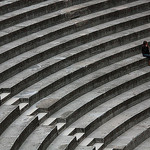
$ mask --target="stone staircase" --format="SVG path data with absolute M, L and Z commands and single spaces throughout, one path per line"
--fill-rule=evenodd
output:
M 141 54 L 141 45 L 144 40 L 150 41 L 150 0 L 91 0 L 12 0 L 0 0 L 0 150 L 142 150 L 149 150 L 150 126 L 150 68 L 146 59 Z

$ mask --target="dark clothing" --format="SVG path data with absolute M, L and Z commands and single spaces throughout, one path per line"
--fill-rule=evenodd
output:
M 150 54 L 149 51 L 149 47 L 143 46 L 142 47 L 142 52 L 143 56 L 145 54 Z
M 148 58 L 149 59 L 150 59 L 150 55 L 149 48 L 150 47 L 142 46 L 142 52 L 143 56 Z

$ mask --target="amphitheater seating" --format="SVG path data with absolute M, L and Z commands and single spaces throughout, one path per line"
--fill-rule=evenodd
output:
M 104 150 L 149 150 L 150 132 L 150 69 L 146 58 L 142 57 L 141 52 L 141 45 L 144 40 L 150 41 L 150 0 L 66 0 L 0 0 L 0 150 Z

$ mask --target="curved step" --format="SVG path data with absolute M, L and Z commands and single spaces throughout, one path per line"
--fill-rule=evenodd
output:
M 41 21 L 41 24 L 39 19 L 37 19 L 38 22 L 34 21 L 27 21 L 29 23 L 24 22 L 20 24 L 16 24 L 15 27 L 10 27 L 1 31 L 3 34 L 0 35 L 0 39 L 4 39 L 0 41 L 0 45 L 2 45 L 17 39 L 30 34 L 34 32 L 36 32 L 45 28 L 48 28 L 49 26 L 48 24 L 47 27 L 45 22 L 43 26 Z M 54 29 L 63 27 L 70 25 L 75 31 L 78 31 L 84 28 L 82 26 L 85 28 L 96 25 L 102 23 L 102 21 L 99 13 L 95 13 L 91 14 L 90 12 L 90 14 L 83 17 L 78 17 L 77 19 L 73 19 L 70 21 L 64 22 L 66 23 L 61 23 L 61 25 L 56 25 L 56 27 L 53 27 Z M 101 9 L 105 9 L 111 6 L 112 7 L 116 6 L 121 5 L 125 2 L 123 1 L 118 1 L 118 0 L 112 3 L 110 0 L 103 0 L 99 6 L 99 12 Z M 67 2 L 65 2 L 66 6 L 69 6 L 69 3 Z M 67 31 L 66 33 L 64 30 L 63 35 L 64 35 L 69 32 Z M 57 3 L 63 2 L 64 3 L 64 1 L 58 1 Z M 77 4 L 80 2 L 75 1 L 75 4 Z M 40 28 L 39 25 L 35 25 L 39 22 L 40 25 Z M 90 23 L 88 22 L 92 22 L 92 24 Z M 86 0 L 87 1 L 82 1 L 84 2 L 88 1 Z M 74 1 L 71 2 L 74 3 Z M 63 5 L 65 5 L 64 4 L 60 4 Z M 130 1 L 131 2 L 134 0 Z M 56 1 L 55 4 L 56 6 Z M 43 9 L 43 4 L 42 7 Z M 48 13 L 50 10 L 47 12 Z M 70 26 L 69 29 L 70 31 Z M 62 34 L 61 31 L 60 33 Z M 26 27 L 25 25 L 26 23 Z M 128 3 L 128 0 L 127 1 Z M 35 21 L 35 18 L 34 19 Z
M 62 134 L 58 137 L 58 138 L 53 141 L 51 145 L 48 145 L 50 146 L 46 149 L 49 150 L 71 150 L 72 148 L 72 150 L 76 147 L 77 143 L 76 138 L 74 137 L 66 136 Z
M 68 126 L 70 124 L 85 114 L 99 105 L 112 98 L 130 89 L 136 86 L 138 86 L 137 84 L 141 84 L 142 83 L 137 83 L 136 81 L 136 85 L 132 85 L 135 84 L 134 82 L 133 84 L 134 78 L 133 80 L 131 80 L 131 76 L 135 76 L 133 75 L 138 74 L 136 70 L 135 72 L 129 74 L 112 81 L 107 84 L 105 84 L 90 92 L 82 96 L 75 100 L 78 102 L 78 103 L 70 105 L 71 106 L 69 109 L 66 107 L 67 112 L 63 114 L 63 113 L 61 114 L 61 110 L 65 111 L 62 109 L 55 114 L 49 117 L 53 118 L 57 118 L 61 120 L 65 120 L 65 116 L 67 119 L 66 121 Z M 60 103 L 56 103 L 52 101 L 46 101 L 48 102 L 40 106 L 44 109 L 48 107 L 49 109 L 48 105 L 52 106 L 54 106 L 50 108 L 53 108 L 54 110 L 50 109 L 50 114 L 59 106 L 56 106 Z M 126 85 L 131 85 L 128 87 L 126 87 Z M 136 80 L 137 80 L 138 77 L 134 79 Z M 127 82 L 127 77 L 129 78 L 128 80 Z M 62 116 L 59 116 L 60 113 Z M 63 106 L 65 102 L 63 102 Z M 76 109 L 76 107 L 80 109 Z M 72 110 L 76 110 L 75 112 Z M 109 86 L 110 88 L 107 87 Z M 110 86 L 111 84 L 111 88 Z M 121 86 L 121 90 L 120 88 Z M 57 115 L 58 113 L 58 117 Z M 124 83 L 121 83 L 122 82 Z M 99 92 L 100 91 L 102 92 Z M 69 101 L 70 103 L 70 100 Z M 65 110 L 65 107 L 64 108 Z
M 46 149 L 50 144 L 57 136 L 58 135 L 56 127 L 46 126 L 41 125 L 35 129 L 32 133 L 24 142 L 20 148 L 20 150 L 30 150 L 28 149 L 35 150 L 46 150 Z
M 107 36 L 102 39 L 104 40 L 100 39 L 101 41 L 100 45 L 97 40 L 93 42 L 92 41 L 92 46 L 95 42 L 96 46 L 97 44 L 101 46 L 105 45 L 104 51 L 106 48 L 107 50 L 107 45 L 108 43 L 108 48 L 110 48 L 110 44 L 111 44 L 111 48 L 118 46 L 116 44 L 116 40 L 118 40 L 118 45 L 119 43 L 120 45 L 119 41 L 122 40 L 122 45 L 124 41 L 126 43 L 127 41 L 125 40 L 131 40 L 131 38 L 136 38 L 134 37 L 140 38 L 140 36 L 142 37 L 144 35 L 149 33 L 146 31 L 150 29 L 145 25 L 143 26 L 141 26 L 134 28 L 134 32 L 130 30 L 131 29 L 122 32 L 116 33 L 116 37 L 115 35 L 114 37 L 115 33 L 112 37 L 110 36 L 107 37 Z M 122 34 L 125 34 L 126 32 L 126 35 L 122 37 Z M 111 39 L 109 42 L 108 40 L 111 38 Z M 142 34 L 143 35 L 138 35 L 138 34 Z M 136 31 L 137 28 L 137 33 Z M 131 34 L 129 33 L 132 32 Z M 135 35 L 136 32 L 136 37 Z M 118 35 L 118 39 L 117 38 Z
M 12 93 L 16 93 L 17 90 L 23 89 L 22 86 L 29 85 L 29 81 L 32 83 L 34 83 L 37 76 L 39 81 L 41 75 L 43 79 L 47 75 L 46 72 L 53 73 L 58 70 L 61 69 L 63 63 L 65 63 L 65 66 L 69 65 L 71 60 L 73 62 L 81 60 L 84 56 L 86 57 L 88 54 L 88 56 L 93 52 L 89 52 L 90 49 L 91 51 L 91 47 L 85 48 L 87 47 L 86 44 L 84 49 L 84 47 L 78 48 L 80 50 L 74 49 L 65 53 L 62 53 L 62 55 L 54 57 L 47 61 L 42 62 L 44 63 L 37 64 L 36 68 L 34 69 L 30 68 L 17 75 L 12 78 L 11 78 L 2 84 L 0 86 L 3 90 L 4 91 L 11 91 Z M 113 63 L 122 59 L 136 54 L 137 53 L 138 53 L 140 45 L 144 39 L 129 44 L 127 45 L 123 45 L 123 46 L 112 49 L 111 48 L 111 53 L 108 51 L 101 53 L 97 56 L 94 59 L 94 56 L 88 59 L 92 66 L 93 66 L 97 65 L 97 69 L 105 66 L 108 65 L 108 61 L 109 59 L 109 63 Z M 86 65 L 88 65 L 86 62 L 84 66 L 84 64 L 82 60 L 83 67 Z M 69 61 L 65 56 L 65 55 L 69 57 Z M 77 54 L 77 58 L 81 56 L 81 59 L 79 58 L 77 60 L 76 56 Z M 39 67 L 42 66 L 42 69 Z M 81 48 L 83 48 L 83 52 L 82 50 Z M 80 64 L 80 62 L 76 64 Z M 71 68 L 74 66 L 72 65 L 73 66 L 69 68 Z M 96 67 L 92 68 L 94 69 Z M 92 47 L 94 46 L 93 44 Z M 84 52 L 85 50 L 85 54 Z M 31 71 L 31 75 L 30 73 Z
M 72 19 L 72 18 L 84 15 L 89 14 L 89 10 L 97 11 L 98 9 L 102 9 L 102 7 L 96 7 L 96 4 L 102 3 L 97 0 L 90 1 L 84 4 L 83 1 L 80 0 L 78 4 L 82 4 L 83 5 L 73 6 L 70 8 L 63 9 L 63 7 L 65 8 L 70 1 L 65 1 L 67 2 L 60 0 L 62 1 L 55 1 L 53 0 L 52 3 L 50 2 L 52 1 L 46 1 L 42 3 L 36 4 L 32 6 L 32 5 L 26 8 L 18 10 L 15 11 L 7 14 L 4 14 L 2 19 L 0 21 L 1 25 L 0 26 L 0 30 L 14 25 L 27 20 L 38 17 L 47 13 L 52 12 L 55 10 L 57 11 L 58 12 L 54 14 L 60 15 L 59 16 L 60 22 L 65 20 Z M 48 3 L 52 4 L 48 7 L 47 4 L 50 4 Z M 66 14 L 66 16 L 63 15 L 64 11 Z M 61 11 L 59 11 L 56 10 L 59 10 L 60 7 Z M 79 10 L 79 13 L 75 11 Z M 39 6 L 39 11 L 38 9 Z M 45 4 L 45 8 L 44 6 Z M 101 6 L 100 4 L 99 6 Z M 72 10 L 72 14 L 71 12 Z M 61 16 L 60 14 L 61 12 Z M 44 8 L 41 8 L 42 7 Z
M 73 4 L 75 3 L 70 3 L 67 1 L 60 0 L 60 1 L 51 0 L 47 0 L 42 2 L 41 2 L 34 5 L 29 6 L 22 9 L 17 10 L 3 15 L 3 18 L 1 18 L 0 23 L 0 30 L 4 29 L 19 23 L 44 15 L 51 12 L 60 10 L 60 8 L 62 12 L 63 8 L 67 7 L 67 3 L 75 5 Z M 81 0 L 74 4 L 79 4 L 83 2 Z M 58 15 L 58 12 L 57 13 Z M 62 18 L 61 19 L 62 21 Z
M 68 127 L 76 130 L 82 130 L 85 134 L 85 136 L 89 135 L 91 132 L 110 119 L 115 116 L 129 108 L 134 105 L 145 100 L 146 99 L 150 97 L 149 90 L 150 92 L 149 85 L 150 84 L 149 82 L 147 83 L 134 88 L 115 97 L 103 103 L 92 110 L 88 112 L 84 115 L 79 115 L 78 117 L 78 114 L 82 114 L 82 112 L 80 110 L 80 106 L 81 102 L 76 102 L 77 100 L 71 105 L 71 102 L 67 107 L 67 105 L 63 108 L 61 109 L 57 112 L 53 114 L 50 118 L 55 118 L 55 120 L 63 120 L 63 119 L 67 121 L 67 120 L 71 120 L 72 124 Z M 76 118 L 80 118 L 78 120 L 74 122 L 74 118 L 73 120 L 72 118 L 74 112 L 76 114 Z M 53 124 L 54 121 L 48 122 L 48 120 L 47 120 L 42 124 L 50 125 L 48 124 Z M 69 135 L 72 135 L 72 133 L 70 134 L 69 132 Z M 91 106 L 86 106 L 89 107 Z M 70 104 L 70 108 L 69 106 Z
M 5 0 L 0 0 L 1 1 L 0 6 L 0 15 L 4 15 L 3 14 L 11 12 L 22 8 L 27 7 L 31 5 L 33 5 L 37 3 L 39 3 L 45 1 L 47 0 L 35 0 L 37 1 L 33 0 L 28 1 L 24 0 L 14 0 L 16 1 L 12 0 L 6 1 L 7 0 L 3 1 Z
M 96 150 L 95 147 L 91 146 L 92 147 L 88 146 L 89 147 L 85 146 L 79 146 L 74 150 Z
M 79 97 L 86 93 L 91 91 L 91 90 L 96 88 L 106 83 L 114 80 L 119 77 L 131 72 L 141 67 L 138 64 L 138 63 L 139 59 L 136 59 L 139 57 L 134 56 L 132 61 L 130 58 L 125 60 L 111 65 L 102 69 L 100 69 L 96 71 L 73 82 L 65 86 L 46 97 L 42 100 L 39 103 L 39 108 L 44 110 L 46 111 L 50 111 L 52 112 L 58 110 L 65 105 Z M 53 110 L 54 107 L 57 110 Z M 142 64 L 141 61 L 139 64 Z M 46 106 L 43 104 L 46 103 Z M 126 70 L 126 72 L 123 71 Z M 71 107 L 72 109 L 74 108 L 72 107 Z
M 20 115 L 20 111 L 18 106 L 11 106 L 13 105 L 9 106 L 7 105 L 4 105 L 0 106 L 0 135 L 4 132 L 13 121 Z
M 23 142 L 32 131 L 36 128 L 38 124 L 38 120 L 37 117 L 25 116 L 21 116 L 13 122 L 5 131 L 5 132 L 2 133 L 0 139 L 0 149 L 5 150 L 15 150 L 19 148 Z
M 150 148 L 150 144 L 149 146 L 150 140 L 150 138 L 149 138 L 146 140 L 134 149 L 135 150 L 141 150 L 141 149 L 145 150 L 149 150 Z
M 122 26 L 124 26 L 127 24 L 131 24 L 126 26 L 128 27 L 124 28 L 126 27 L 123 28 L 125 29 L 132 27 L 133 27 L 132 23 L 134 22 L 134 24 L 139 25 L 138 21 L 139 22 L 141 22 L 141 19 L 146 21 L 146 22 L 144 21 L 143 22 L 142 24 L 145 23 L 147 22 L 148 19 L 145 18 L 149 18 L 149 11 L 144 13 L 139 15 L 139 14 L 134 15 L 129 18 L 126 18 L 126 22 L 125 19 L 119 19 L 102 25 L 99 30 L 97 34 L 101 34 L 99 35 L 104 36 L 102 33 L 104 32 L 106 37 L 106 35 L 111 33 L 110 32 L 111 29 L 115 31 L 113 32 L 117 32 L 116 29 L 116 27 L 118 31 L 120 31 Z M 28 59 L 31 59 L 30 55 L 27 55 L 26 53 L 22 55 L 21 55 L 3 63 L 0 67 L 1 72 L 1 76 L 4 76 L 6 79 L 10 77 L 14 74 L 18 73 L 18 72 L 27 67 L 28 64 L 29 66 Z M 65 59 L 65 58 L 67 59 L 66 55 L 68 56 L 69 51 L 63 54 L 62 52 L 63 57 L 61 56 L 59 56 Z M 37 66 L 45 66 L 46 69 L 46 67 L 44 63 L 40 63 L 42 64 L 37 64 Z M 64 60 L 60 62 L 62 66 L 62 63 L 67 61 L 68 63 L 68 60 Z M 83 57 L 81 54 L 80 56 L 78 52 L 77 55 L 83 58 Z M 28 68 L 28 73 L 21 73 L 24 74 L 29 74 L 29 70 Z M 77 51 L 75 50 L 72 52 L 70 53 L 74 53 Z M 55 69 L 51 69 L 49 66 L 49 70 L 53 70 Z M 61 68 L 59 67 L 53 67 L 59 69 Z M 72 55 L 71 55 L 71 57 L 77 57 Z M 44 62 L 47 64 L 48 64 L 47 62 L 48 60 Z M 99 28 L 99 26 L 98 26 L 95 28 Z M 10 64 L 12 65 L 8 65 L 8 63 Z M 6 78 L 6 74 L 7 74 L 7 78 Z M 67 64 L 70 65 L 71 63 Z M 48 66 L 47 69 L 45 70 L 48 70 Z M 96 32 L 96 31 L 97 30 L 93 31 Z M 111 35 L 113 33 L 112 31 Z M 82 54 L 84 52 L 80 53 Z M 85 54 L 83 55 L 87 56 Z M 54 60 L 52 61 L 57 61 L 55 60 Z M 34 62 L 32 61 L 31 61 L 29 62 Z M 81 47 L 80 50 L 81 52 Z M 39 74 L 38 77 L 39 79 Z M 4 77 L 3 80 L 4 82 Z M 135 20 L 134 18 L 135 16 Z M 84 57 L 86 58 L 88 57 Z M 24 76 L 23 78 L 25 78 Z M 20 80 L 22 80 L 21 78 Z M 92 28 L 91 29 L 92 31 Z M 35 80 L 35 77 L 34 78 Z M 5 86 L 5 83 L 4 84 Z
M 26 41 L 25 43 L 28 41 L 29 42 L 28 45 L 25 44 L 25 45 L 22 45 L 23 43 L 21 45 L 19 44 L 20 42 L 23 42 L 21 41 L 19 42 L 19 43 L 18 42 L 16 43 L 16 41 L 9 43 L 9 45 L 5 45 L 1 47 L 1 55 L 0 56 L 2 56 L 0 57 L 1 64 L 3 62 L 28 50 L 31 49 L 31 46 L 33 48 L 32 43 L 30 42 L 30 40 L 28 40 L 28 38 L 26 40 L 23 40 L 23 41 Z M 140 12 L 140 10 L 142 11 L 143 9 L 142 9 L 143 8 L 143 5 L 146 5 L 144 8 L 148 6 L 148 4 L 145 1 L 144 2 L 142 1 L 142 2 L 139 2 L 139 5 L 137 5 L 137 3 L 133 3 L 129 5 L 129 4 L 127 6 L 125 6 L 125 8 L 120 6 L 120 7 L 118 7 L 115 9 L 112 8 L 111 10 L 109 9 L 109 13 L 107 13 L 107 11 L 103 11 L 104 14 L 107 14 L 109 17 L 108 18 L 111 18 L 111 20 L 115 18 L 112 18 L 112 16 L 116 16 L 117 19 L 118 17 L 122 17 L 127 15 L 127 13 L 126 14 L 127 10 L 130 10 L 131 9 L 131 11 L 128 12 L 133 12 L 131 14 L 135 13 L 134 14 Z M 56 45 L 56 43 L 58 44 L 58 43 L 60 43 L 60 41 L 55 41 L 53 43 L 51 43 L 51 45 Z M 36 39 L 37 40 L 41 39 L 42 35 L 38 36 L 38 38 Z M 36 43 L 36 44 L 34 44 L 34 46 L 38 46 L 36 44 L 38 44 L 39 45 L 40 43 Z M 17 46 L 14 46 L 14 43 L 16 43 L 15 45 L 17 45 Z M 27 49 L 27 47 L 24 47 L 26 45 L 26 46 L 28 46 L 28 49 Z M 54 18 L 55 22 L 57 21 Z M 51 57 L 49 55 L 47 57 Z M 143 4 L 140 4 L 140 3 L 143 3 Z M 105 19 L 102 19 L 102 20 L 105 20 Z M 50 21 L 52 23 L 52 20 Z M 36 34 L 34 36 L 37 36 Z M 104 15 L 103 16 L 102 18 L 104 17 Z M 114 11 L 114 13 L 112 11 Z M 129 16 L 130 14 L 128 14 Z M 105 17 L 107 17 L 106 15 Z M 62 45 L 61 47 L 63 47 Z M 18 51 L 18 49 L 20 50 Z M 138 9 L 135 9 L 138 8 Z M 40 25 L 37 25 L 40 26 Z M 11 52 L 11 55 L 10 55 Z M 137 10 L 139 10 L 137 11 Z M 118 15 L 120 15 L 118 16 Z M 29 43 L 31 43 L 29 44 Z M 19 48 L 19 47 L 21 47 Z M 128 8 L 129 7 L 129 8 Z M 128 9 L 127 8 L 128 8 Z M 60 13 L 59 13 L 60 14 Z M 110 14 L 111 14 L 111 15 Z M 111 15 L 112 15 L 112 16 Z M 122 15 L 123 15 L 123 16 Z M 52 17 L 52 16 L 51 16 Z M 62 17 L 63 18 L 63 17 Z M 108 20 L 107 20 L 108 21 Z M 60 22 L 59 22 L 60 23 Z M 72 39 L 72 38 L 71 38 Z M 46 45 L 45 45 L 46 46 Z M 48 46 L 48 45 L 47 45 Z M 24 47 L 24 48 L 23 48 Z M 4 57 L 5 56 L 5 57 Z M 46 58 L 45 58 L 46 59 Z
M 29 99 L 29 102 L 32 103 L 38 100 L 39 98 L 47 96 L 44 94 L 46 90 L 48 96 L 48 90 L 49 92 L 50 93 L 70 82 L 71 82 L 76 79 L 85 75 L 90 72 L 94 71 L 98 66 L 97 60 L 100 58 L 97 56 L 92 58 L 91 57 L 91 61 L 88 59 L 85 61 L 77 63 L 54 74 L 53 74 L 50 76 L 39 82 L 38 82 L 30 87 L 24 90 L 16 96 L 14 97 L 18 97 L 22 99 Z M 139 66 L 143 64 L 144 65 L 146 61 L 145 60 L 144 58 L 135 57 L 135 60 L 133 60 L 133 63 L 136 59 L 138 63 L 139 62 L 140 65 Z M 40 93 L 40 97 L 37 99 L 35 99 L 35 98 L 38 93 Z M 94 65 L 97 64 L 97 67 Z M 89 68 L 89 71 L 86 69 Z M 100 61 L 99 62 L 100 64 Z
M 103 150 L 106 150 L 108 148 L 112 148 L 114 150 L 133 150 L 136 146 L 138 150 L 138 145 L 143 142 L 150 137 L 150 118 L 148 118 L 144 120 L 134 126 L 130 129 L 125 132 L 121 135 L 116 138 L 113 142 L 108 145 L 106 149 Z M 146 150 L 145 147 L 144 150 Z M 144 143 L 143 144 L 144 146 Z
M 139 122 L 148 117 L 149 115 L 150 108 L 148 104 L 150 100 L 149 99 L 142 102 L 132 107 L 120 114 L 110 120 L 98 128 L 89 135 L 88 138 L 93 138 L 92 142 L 87 145 L 95 146 L 93 145 L 96 143 L 103 143 L 99 149 L 104 149 L 104 147 L 121 134 L 135 125 Z

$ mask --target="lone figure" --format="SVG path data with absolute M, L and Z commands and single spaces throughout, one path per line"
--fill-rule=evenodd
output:
M 148 64 L 150 67 L 150 57 L 149 46 L 147 41 L 144 41 L 142 47 L 142 52 L 143 56 L 148 58 Z

